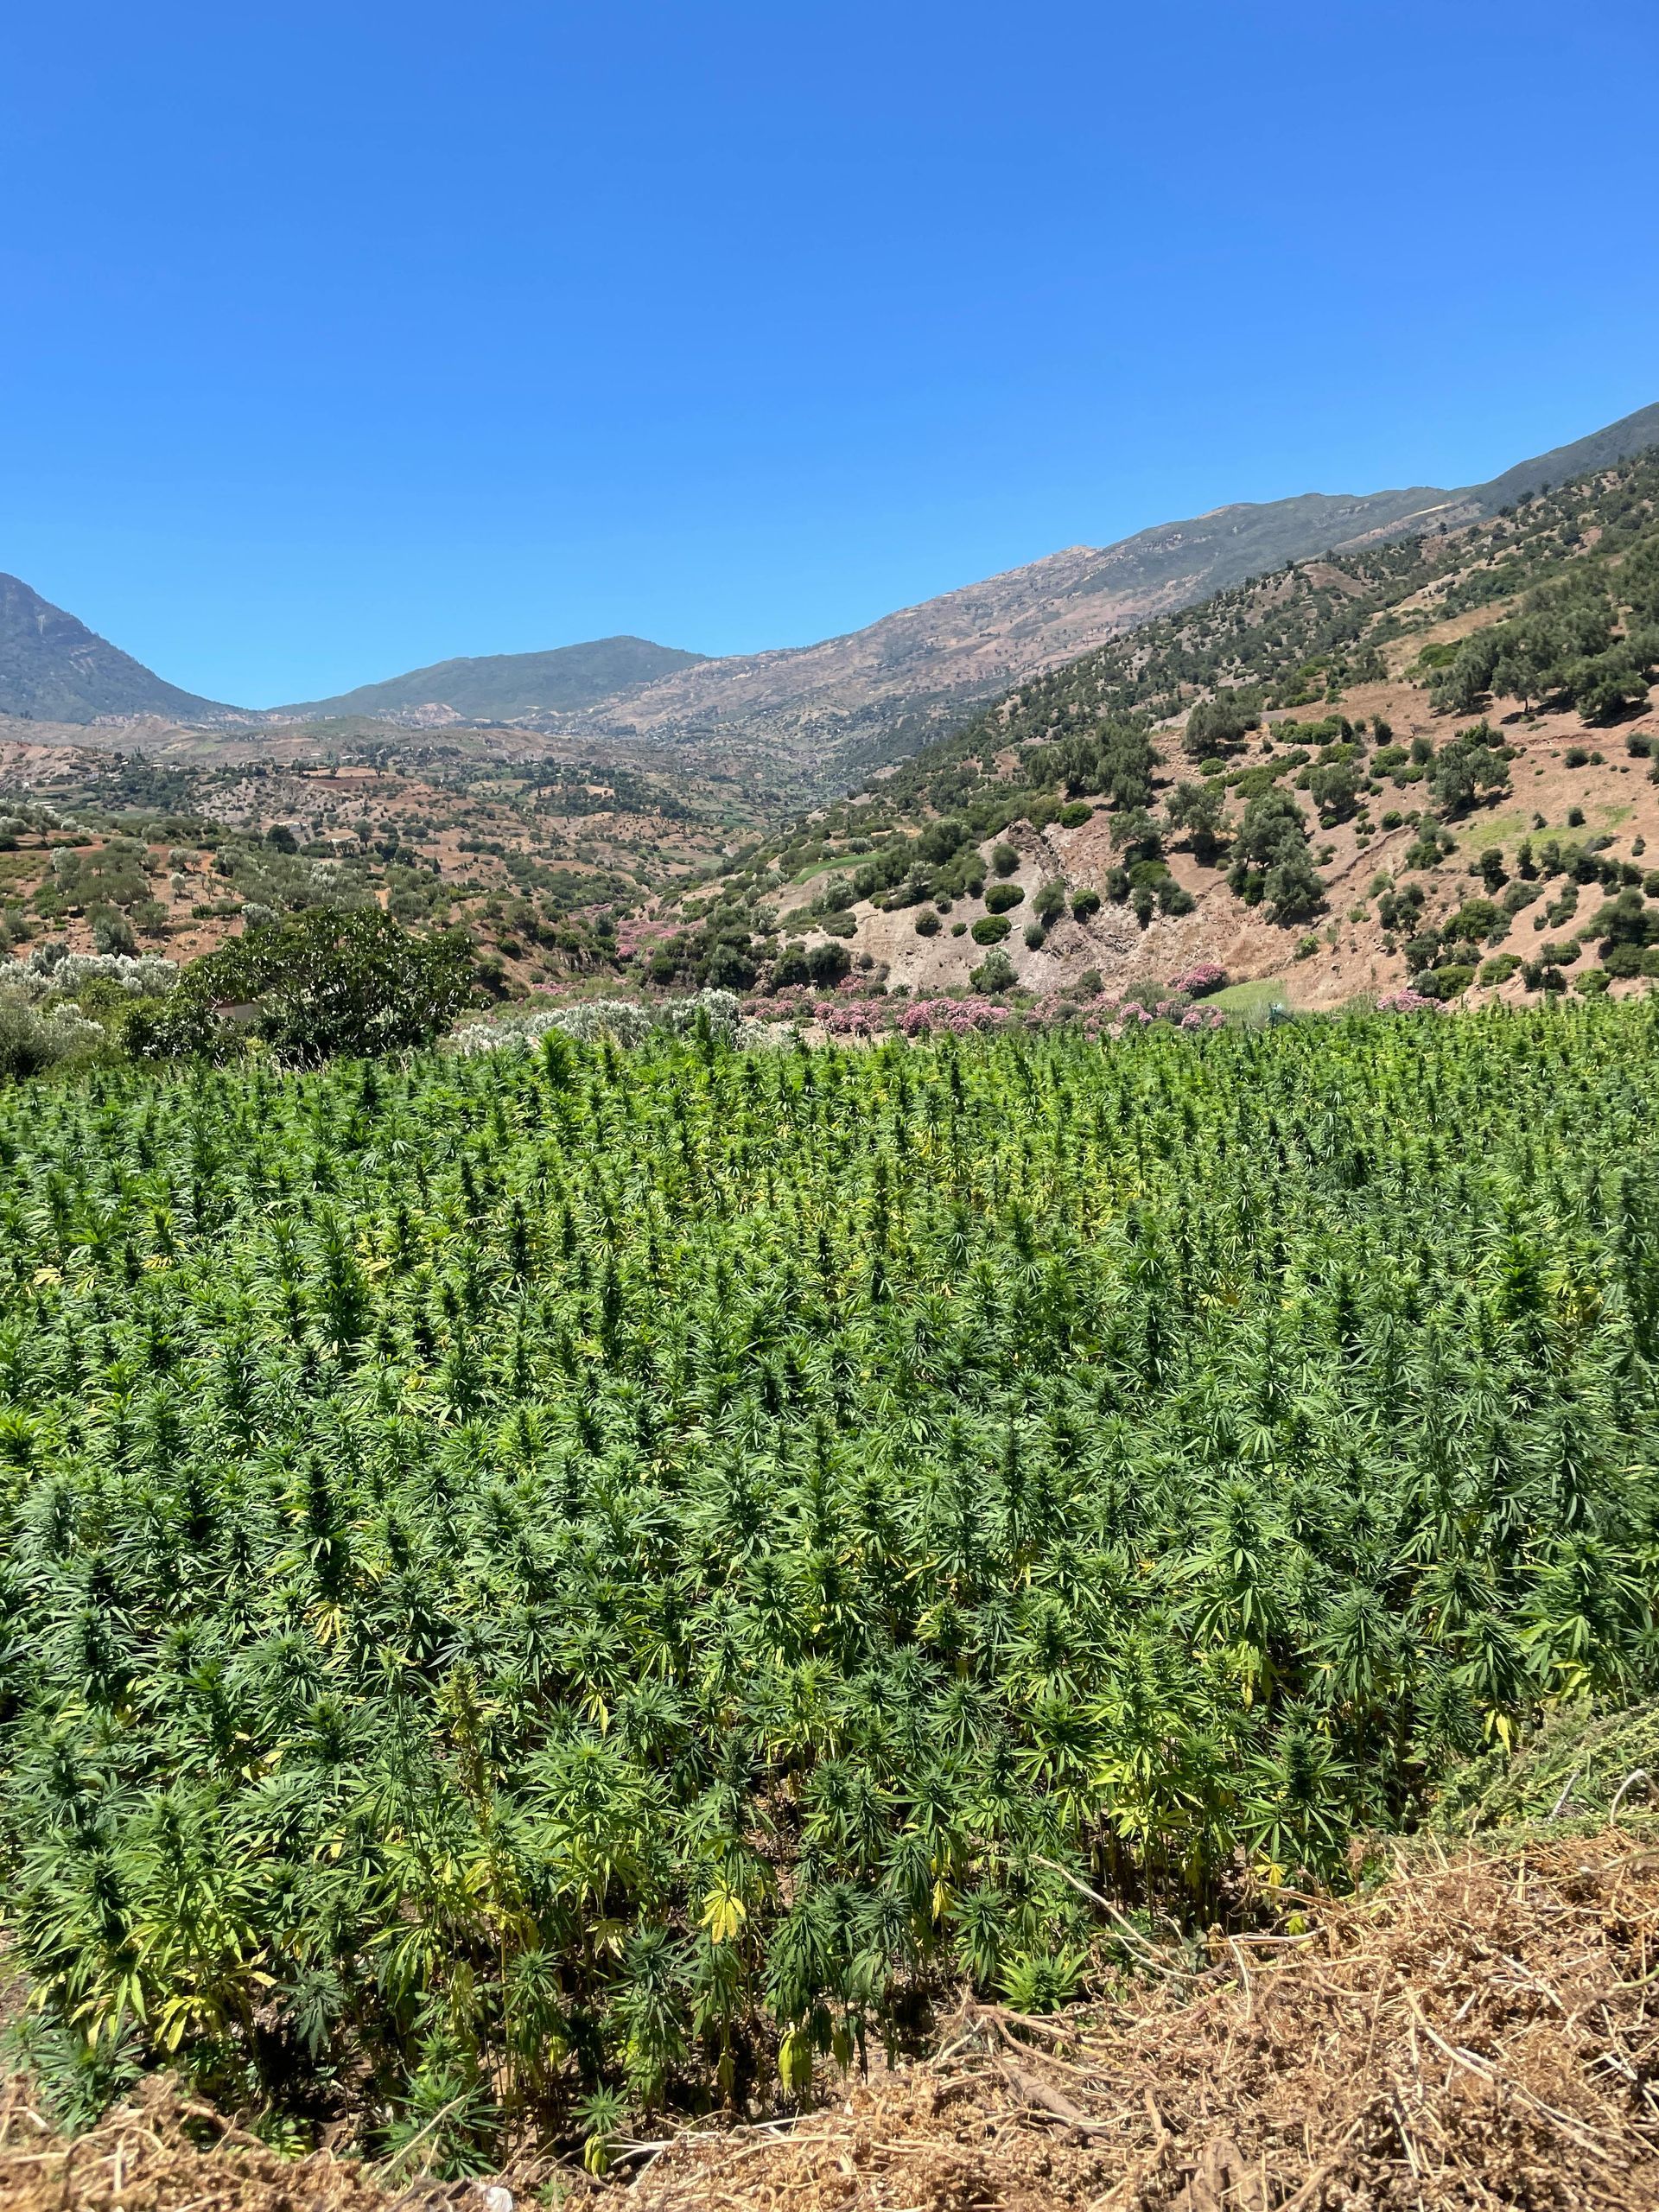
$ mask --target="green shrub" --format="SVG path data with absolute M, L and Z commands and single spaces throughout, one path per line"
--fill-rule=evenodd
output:
M 809 981 L 818 988 L 831 988 L 851 971 L 851 956 L 843 942 L 832 940 L 810 945 L 805 954 Z
M 1057 818 L 1061 827 L 1071 829 L 1080 827 L 1092 818 L 1094 810 L 1087 802 L 1075 801 L 1063 806 Z
M 970 971 L 969 982 L 974 991 L 985 995 L 998 995 L 1013 987 L 1018 978 L 1007 954 L 999 947 L 989 950 L 985 960 Z
M 1424 770 L 1430 788 L 1440 804 L 1452 813 L 1464 812 L 1481 798 L 1495 798 L 1510 789 L 1510 769 L 1501 739 L 1484 721 L 1460 732 L 1434 755 Z
M 814 917 L 822 920 L 828 917 L 845 912 L 856 903 L 860 894 L 855 884 L 842 874 L 835 873 L 826 877 L 815 895 L 810 910 Z
M 1071 911 L 1074 918 L 1080 922 L 1085 921 L 1099 911 L 1102 904 L 1100 893 L 1092 888 L 1085 887 L 1074 892 L 1071 899 Z
M 95 950 L 101 955 L 135 954 L 137 950 L 137 938 L 131 922 L 126 914 L 112 907 L 93 907 L 89 913 Z
M 1183 782 L 1168 798 L 1166 811 L 1172 827 L 1189 831 L 1191 848 L 1201 866 L 1214 865 L 1225 830 L 1225 792 L 1219 785 Z
M 982 947 L 999 944 L 1009 935 L 1012 925 L 1001 914 L 988 913 L 973 922 L 970 934 L 974 942 Z
M 1235 893 L 1249 904 L 1264 903 L 1270 918 L 1282 924 L 1308 918 L 1325 905 L 1325 887 L 1308 855 L 1306 830 L 1300 808 L 1289 792 L 1270 788 L 1250 799 L 1233 844 L 1233 860 L 1228 880 Z
M 1181 738 L 1183 751 L 1197 760 L 1237 749 L 1248 734 L 1260 728 L 1262 716 L 1254 704 L 1223 695 L 1198 703 L 1190 712 Z
M 188 967 L 169 999 L 136 1009 L 127 1033 L 131 1049 L 149 1057 L 223 1052 L 232 1046 L 244 1028 L 220 1017 L 220 1007 L 246 1007 L 253 1027 L 286 1058 L 316 1062 L 340 1054 L 365 1057 L 429 1042 L 452 1021 L 471 996 L 471 960 L 465 940 L 457 932 L 413 935 L 377 908 L 311 910 L 228 944 Z
M 984 895 L 984 901 L 988 912 L 993 915 L 1003 914 L 1023 903 L 1026 895 L 1022 887 L 1014 883 L 1002 882 L 990 885 Z
M 938 934 L 941 925 L 941 919 L 938 912 L 931 909 L 925 909 L 917 915 L 913 926 L 916 934 L 925 938 Z
M 97 1055 L 106 1049 L 108 1042 L 105 1030 L 65 1000 L 38 1006 L 8 993 L 0 995 L 0 1079 L 18 1079 L 36 1075 L 51 1068 Z
M 1448 938 L 1462 938 L 1472 943 L 1484 938 L 1501 924 L 1503 918 L 1503 910 L 1495 901 L 1477 896 L 1469 899 L 1443 925 L 1443 933 Z

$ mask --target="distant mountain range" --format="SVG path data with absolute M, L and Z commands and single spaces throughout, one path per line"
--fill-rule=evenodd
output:
M 908 753 L 986 701 L 1145 620 L 1297 559 L 1493 514 L 1522 496 L 1659 445 L 1659 404 L 1574 442 L 1522 462 L 1488 483 L 1450 491 L 1423 486 L 1355 497 L 1310 493 L 1272 503 L 1236 505 L 1145 531 L 1104 549 L 1077 547 L 883 618 L 863 630 L 804 647 L 713 659 L 624 636 L 542 652 L 451 659 L 320 702 L 271 711 L 269 721 L 348 716 L 404 721 L 513 721 L 552 734 L 643 740 L 666 751 L 693 745 L 787 760 L 807 779 L 830 786 Z M 12 577 L 0 578 L 0 713 L 73 723 L 111 715 L 161 715 L 190 723 L 237 712 L 172 687 Z
M 537 712 L 576 713 L 703 662 L 705 657 L 625 635 L 537 652 L 454 658 L 321 701 L 273 710 L 279 715 L 297 719 L 398 715 L 438 706 L 472 721 L 510 720 Z

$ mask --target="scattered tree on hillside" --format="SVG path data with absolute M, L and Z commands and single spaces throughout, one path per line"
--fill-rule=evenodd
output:
M 1466 811 L 1480 798 L 1497 798 L 1510 789 L 1510 768 L 1500 741 L 1484 721 L 1461 732 L 1434 753 L 1426 768 L 1426 779 L 1436 799 L 1450 813 Z
M 1580 572 L 1531 591 L 1516 616 L 1478 631 L 1463 643 L 1450 666 L 1434 677 L 1430 687 L 1433 702 L 1440 711 L 1473 712 L 1491 692 L 1521 698 L 1524 706 L 1551 700 L 1573 706 L 1589 721 L 1606 720 L 1647 694 L 1649 673 L 1659 663 L 1659 629 L 1646 611 L 1650 591 L 1646 547 L 1610 580 L 1600 569 Z M 1624 636 L 1615 635 L 1620 618 L 1618 600 L 1633 601 Z
M 1328 828 L 1351 818 L 1357 809 L 1361 789 L 1361 773 L 1352 758 L 1314 764 L 1308 772 L 1308 789 L 1322 823 Z
M 1255 703 L 1238 701 L 1224 693 L 1194 705 L 1188 716 L 1181 738 L 1183 750 L 1194 760 L 1219 756 L 1238 750 L 1248 734 L 1260 728 L 1262 716 Z
M 1289 792 L 1272 786 L 1250 799 L 1233 842 L 1229 887 L 1249 904 L 1262 904 L 1272 921 L 1287 923 L 1305 919 L 1319 911 L 1325 902 L 1325 886 L 1309 858 L 1307 832 L 1300 808 Z
M 1223 842 L 1226 816 L 1226 793 L 1219 778 L 1179 783 L 1166 805 L 1167 817 L 1172 828 L 1188 831 L 1192 849 L 1201 865 L 1213 866 Z

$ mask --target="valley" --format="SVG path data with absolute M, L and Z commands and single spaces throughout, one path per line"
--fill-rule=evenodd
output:
M 1 87 L 7 446 L 0 535 L 0 2212 L 1656 2212 L 1659 2177 L 1659 459 L 1652 156 L 1634 111 L 1659 62 L 1654 9 L 827 6 L 127 9 L 101 0 L 9 22 Z
M 1348 529 L 1359 543 L 1236 582 L 1190 607 L 1187 588 L 1308 537 L 1305 513 L 1232 510 L 1096 555 L 1077 551 L 805 653 L 694 663 L 652 677 L 653 648 L 624 639 L 633 686 L 575 713 L 478 722 L 398 705 L 396 717 L 0 722 L 0 789 L 86 818 L 86 835 L 145 843 L 149 940 L 188 958 L 233 931 L 242 908 L 233 886 L 156 895 L 166 853 L 188 842 L 210 871 L 215 842 L 293 837 L 314 873 L 291 872 L 278 907 L 349 894 L 430 920 L 466 921 L 497 994 L 719 987 L 786 996 L 804 962 L 864 997 L 971 993 L 994 942 L 998 995 L 1044 1001 L 1143 993 L 1198 965 L 1220 966 L 1230 983 L 1310 1009 L 1414 986 L 1425 973 L 1424 934 L 1473 925 L 1489 887 L 1511 902 L 1472 938 L 1459 995 L 1522 995 L 1529 969 L 1574 982 L 1604 974 L 1582 938 L 1565 960 L 1539 961 L 1559 893 L 1517 919 L 1530 852 L 1554 844 L 1569 874 L 1588 846 L 1602 883 L 1629 888 L 1659 823 L 1649 773 L 1659 731 L 1647 667 L 1610 706 L 1555 684 L 1534 700 L 1474 683 L 1460 718 L 1436 680 L 1476 633 L 1522 614 L 1535 595 L 1599 588 L 1654 536 L 1654 462 L 1626 449 L 1649 432 L 1652 410 L 1456 499 L 1314 503 L 1318 531 Z M 1230 852 L 1253 798 L 1288 792 L 1302 818 L 1284 830 L 1319 885 L 1296 901 L 1260 904 L 1262 876 L 1237 875 Z M 1431 757 L 1478 722 L 1506 756 L 1502 788 L 1424 810 Z M 41 906 L 53 830 L 20 835 L 0 893 L 0 924 L 22 945 Z M 1186 739 L 1191 718 L 1235 701 L 1240 725 L 1207 760 Z M 71 949 L 90 949 L 97 918 L 85 903 L 44 899 Z M 943 900 L 925 897 L 922 842 L 955 836 Z M 621 664 L 582 647 L 557 681 L 591 690 Z M 1544 493 L 1548 468 L 1591 452 L 1612 459 Z M 810 787 L 862 762 L 843 796 L 803 805 Z M 489 684 L 525 680 L 509 663 L 454 663 Z M 1101 785 L 1100 763 L 1133 755 L 1127 785 Z M 1193 790 L 1208 791 L 1211 827 L 1185 823 Z M 1409 929 L 1382 918 L 1408 892 L 1421 911 Z M 1609 605 L 1603 656 L 1630 658 Z M 996 925 L 984 896 L 993 873 L 1006 924 Z M 1130 574 L 1140 601 L 1101 582 Z M 1304 805 L 1317 777 L 1335 798 Z M 1169 609 L 1122 626 L 1161 595 Z M 1007 689 L 1012 654 L 1029 672 Z
M 1537 2036 L 1464 1986 L 1494 1941 L 1557 1974 L 1566 1889 L 1604 1971 L 1641 1986 L 1627 1878 L 1651 1834 L 1659 1209 L 1648 1132 L 1659 1040 L 1659 451 L 1647 447 L 1499 505 L 1293 559 L 1161 612 L 879 745 L 828 798 L 750 740 L 593 733 L 429 715 L 7 721 L 0 744 L 0 1875 L 13 2009 L 0 2204 L 48 2212 L 67 2194 L 75 2135 L 157 2212 L 289 2203 L 291 2181 L 353 2212 L 493 2189 L 719 2202 L 763 2146 L 779 2202 L 891 2209 L 894 2173 L 972 2171 L 974 2203 L 1214 2212 L 1259 2174 L 1258 2212 L 1341 2187 L 1410 2193 L 1421 2130 L 1457 2128 L 1483 2202 L 1514 2155 L 1513 2098 L 1547 2059 L 1552 2100 L 1527 2153 L 1579 2185 L 1615 2142 L 1636 2212 L 1659 2139 L 1611 2062 L 1649 2064 L 1651 2031 L 1630 2005 Z M 1429 2023 L 1484 2040 L 1471 2069 L 1504 2121 L 1397 2071 Z M 1318 2144 L 1249 2056 L 1265 2015 L 1284 2024 L 1268 2076 L 1342 2077 Z M 1329 1989 L 1390 1974 L 1387 2020 Z

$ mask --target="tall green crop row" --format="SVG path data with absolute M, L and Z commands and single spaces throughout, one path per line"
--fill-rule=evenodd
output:
M 573 1046 L 296 1075 L 109 1073 L 0 1098 L 0 1878 L 9 1941 L 39 1998 L 31 2047 L 73 2103 L 141 2061 L 178 2061 L 217 2094 L 293 2130 L 349 2107 L 376 2139 L 464 2167 L 521 2129 L 605 2138 L 626 2108 L 705 2101 L 917 2030 L 953 1981 L 1039 2008 L 1075 1987 L 1095 1925 L 1065 1869 L 1135 1907 L 1224 1916 L 1255 1879 L 1339 1877 L 1355 1832 L 1409 1819 L 1445 1767 L 1550 1701 L 1652 1687 L 1659 1192 L 1650 1133 L 1659 1020 L 1646 1004 L 1444 1020 L 1370 1019 L 1091 1046 L 1061 1034 L 849 1054 Z

